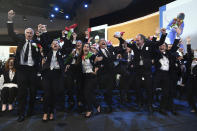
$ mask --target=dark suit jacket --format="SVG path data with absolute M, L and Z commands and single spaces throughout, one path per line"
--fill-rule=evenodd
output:
M 99 61 L 99 65 L 103 65 L 102 66 L 99 71 L 100 73 L 100 71 L 103 72 L 101 71 L 106 72 L 112 72 L 114 68 L 114 62 L 116 59 L 116 51 L 114 47 L 112 46 L 108 46 L 107 49 L 110 55 L 111 56 L 106 57 L 101 50 L 101 48 L 98 49 L 98 51 L 97 56 L 101 57 L 102 55 L 103 59 L 100 63 Z
M 67 55 L 69 55 L 75 47 L 75 44 L 72 44 L 72 41 L 67 39 L 66 37 L 62 37 L 62 38 L 64 42 L 64 46 L 63 44 L 62 49 L 65 51 L 63 53 Z
M 14 32 L 13 27 L 13 23 L 7 23 L 8 30 L 8 34 L 18 45 L 16 52 L 15 66 L 17 70 L 18 69 L 20 68 L 20 55 L 24 45 L 26 42 L 25 36 L 23 35 L 18 35 Z M 41 60 L 40 57 L 41 57 L 39 49 L 32 45 L 31 44 L 32 54 L 32 58 L 35 64 L 34 67 L 37 67 L 35 68 L 39 69 L 40 61 Z
M 43 48 L 43 51 L 44 57 L 47 56 L 48 52 L 50 51 L 51 45 L 51 44 L 53 40 L 49 35 L 47 32 L 45 33 L 43 33 L 40 37 L 40 43 Z
M 171 71 L 175 69 L 176 70 L 174 66 L 175 66 L 176 58 L 174 54 L 175 54 L 178 49 L 178 47 L 179 39 L 175 39 L 174 43 L 172 47 L 169 51 L 167 50 L 165 55 L 169 60 L 169 64 L 170 68 L 169 71 Z M 154 62 L 156 70 L 160 70 L 161 64 L 159 61 L 163 56 L 159 49 L 160 48 L 158 48 L 155 53 L 156 53 L 155 55 Z
M 99 67 L 98 63 L 94 63 L 94 61 L 96 57 L 97 56 L 93 54 L 89 59 L 90 59 L 90 63 L 92 64 L 93 68 L 92 70 L 94 71 L 95 67 Z M 80 58 L 78 66 L 80 68 L 81 74 L 82 72 L 82 67 L 83 69 L 82 63 L 82 59 Z
M 9 77 L 9 71 L 5 71 L 3 74 L 4 78 L 4 84 L 7 83 L 12 83 L 17 84 L 16 72 L 13 79 L 12 82 Z
M 152 61 L 154 57 L 153 58 L 155 50 L 155 49 L 164 43 L 166 36 L 167 35 L 162 35 L 160 41 L 154 41 L 146 40 L 142 49 L 143 50 L 139 50 L 136 44 L 137 43 L 129 44 L 128 43 L 128 47 L 131 48 L 134 52 L 134 60 L 133 58 L 134 64 L 134 70 L 138 69 L 141 66 L 139 65 L 140 59 L 140 55 L 141 57 L 144 65 L 143 66 L 145 72 L 147 73 L 151 73 Z M 121 38 L 120 37 L 120 42 L 123 41 L 125 41 Z
M 54 51 L 50 50 L 47 55 L 46 60 L 47 61 L 43 64 L 42 68 L 42 72 L 44 72 L 48 70 L 50 70 L 50 66 L 53 53 L 53 52 Z M 61 51 L 62 50 L 58 50 L 56 54 L 57 60 L 59 64 L 61 71 L 64 72 L 65 68 L 63 57 Z
M 186 62 L 187 60 L 186 65 L 186 70 L 187 78 L 190 74 L 191 76 L 191 67 L 193 60 L 194 54 L 192 52 L 191 45 L 187 45 L 187 51 Z M 197 77 L 197 66 L 195 66 L 192 71 L 194 75 L 196 75 Z

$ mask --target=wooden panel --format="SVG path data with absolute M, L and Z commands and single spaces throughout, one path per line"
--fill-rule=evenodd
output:
M 17 46 L 10 46 L 9 50 L 9 54 L 15 54 L 16 52 Z
M 123 32 L 125 32 L 124 36 L 122 37 L 126 40 L 127 39 L 135 38 L 137 34 L 141 33 L 148 37 L 149 36 L 154 35 L 156 28 L 160 27 L 159 26 L 159 12 L 156 12 L 158 13 L 151 14 L 147 16 L 143 17 L 130 21 L 121 24 L 110 26 L 108 28 L 108 40 L 110 40 L 113 44 L 114 46 L 118 45 L 119 41 L 112 36 L 118 31 Z

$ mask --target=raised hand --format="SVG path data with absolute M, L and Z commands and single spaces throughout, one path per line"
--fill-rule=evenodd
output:
M 160 28 L 157 28 L 155 32 L 155 36 L 157 36 L 158 37 L 160 33 Z
M 191 38 L 189 36 L 186 38 L 187 44 L 191 44 Z
M 42 32 L 41 31 L 42 24 L 39 24 L 38 27 L 38 32 Z
M 65 37 L 65 30 L 62 30 L 62 37 Z
M 90 37 L 88 40 L 88 43 L 90 43 L 93 38 L 94 37 Z
M 114 38 L 120 38 L 118 36 L 114 35 Z
M 166 29 L 164 28 L 162 28 L 161 31 L 162 34 L 166 34 Z
M 76 52 L 76 49 L 75 49 L 71 52 L 72 56 L 75 56 Z
M 12 10 L 11 9 L 8 13 L 8 20 L 12 21 L 15 15 L 15 12 Z

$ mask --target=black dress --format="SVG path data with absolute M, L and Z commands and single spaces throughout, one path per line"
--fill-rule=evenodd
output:
M 12 104 L 16 98 L 17 94 L 17 90 L 18 86 L 16 80 L 16 72 L 12 72 L 10 69 L 9 71 L 5 71 L 3 74 L 4 82 L 2 87 L 1 88 L 1 94 L 2 104 Z

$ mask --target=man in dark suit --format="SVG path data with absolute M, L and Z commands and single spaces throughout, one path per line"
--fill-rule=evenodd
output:
M 159 47 L 156 51 L 154 62 L 156 70 L 154 79 L 154 83 L 153 87 L 155 88 L 159 88 L 158 87 L 162 89 L 161 101 L 160 106 L 160 111 L 161 113 L 166 115 L 166 110 L 170 110 L 172 113 L 176 115 L 176 113 L 173 107 L 173 89 L 170 83 L 171 83 L 172 80 L 171 77 L 170 77 L 173 72 L 171 72 L 175 69 L 173 68 L 175 60 L 174 57 L 174 53 L 178 50 L 178 46 L 180 38 L 177 37 L 177 39 L 175 39 L 174 43 L 171 49 L 169 50 L 167 50 L 167 44 L 165 43 L 159 46 Z
M 126 47 L 126 51 L 122 53 L 121 54 L 121 59 L 118 66 L 116 66 L 120 69 L 119 70 L 117 69 L 120 75 L 121 75 L 120 78 L 120 97 L 121 103 L 126 105 L 127 104 L 125 103 L 130 101 L 129 90 L 132 84 L 132 86 L 134 86 L 133 83 L 134 79 L 133 70 L 133 60 L 134 54 L 132 50 L 131 49 L 131 48 Z
M 17 121 L 20 122 L 24 121 L 25 117 L 25 110 L 27 99 L 27 95 L 28 93 L 27 89 L 29 88 L 30 97 L 29 102 L 29 108 L 27 114 L 30 117 L 33 113 L 34 104 L 35 100 L 36 93 L 36 89 L 34 85 L 36 82 L 37 68 L 38 70 L 40 59 L 40 53 L 35 42 L 32 40 L 34 33 L 33 29 L 29 28 L 28 27 L 25 31 L 25 37 L 16 34 L 13 29 L 13 18 L 15 14 L 13 10 L 12 10 L 8 12 L 8 21 L 7 25 L 8 29 L 8 34 L 18 45 L 16 52 L 15 67 L 16 67 L 17 75 L 17 83 L 19 88 L 18 91 L 18 113 L 19 117 L 18 117 Z
M 152 87 L 152 65 L 155 48 L 163 44 L 166 36 L 166 31 L 167 30 L 163 29 L 161 30 L 162 34 L 160 41 L 150 41 L 146 39 L 144 35 L 140 34 L 139 33 L 136 37 L 136 42 L 132 44 L 128 44 L 127 46 L 133 50 L 134 54 L 133 63 L 133 67 L 135 74 L 136 90 L 137 98 L 137 102 L 140 108 L 143 104 L 147 103 L 148 108 L 151 114 L 152 112 L 152 96 L 153 92 Z M 123 37 L 121 37 L 119 39 L 121 44 L 122 43 L 125 41 L 121 38 Z M 144 97 L 144 91 L 145 89 L 145 94 L 147 98 L 146 100 Z
M 102 88 L 106 89 L 106 92 L 104 97 L 109 107 L 107 112 L 111 112 L 112 110 L 112 95 L 113 85 L 113 81 L 115 76 L 114 69 L 114 61 L 116 58 L 116 54 L 115 50 L 113 46 L 107 46 L 105 39 L 100 39 L 99 43 L 98 56 L 103 57 L 103 60 L 99 63 L 101 66 L 101 67 L 98 73 L 99 77 L 99 81 Z

